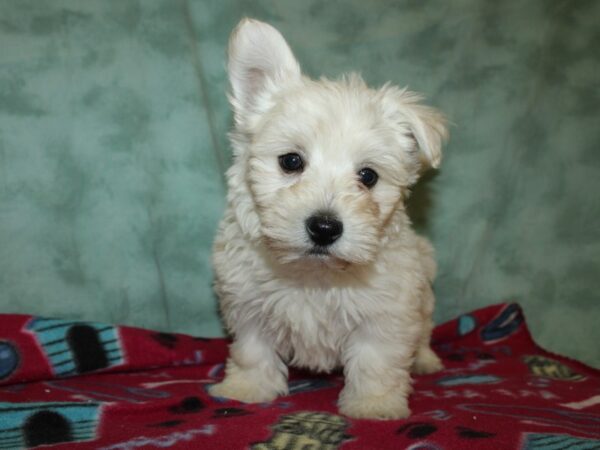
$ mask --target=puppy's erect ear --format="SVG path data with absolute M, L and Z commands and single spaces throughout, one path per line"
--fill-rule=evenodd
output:
M 400 125 L 405 133 L 408 126 L 408 132 L 415 141 L 420 163 L 426 167 L 438 168 L 442 158 L 441 148 L 448 136 L 447 121 L 443 114 L 433 108 L 421 104 L 422 97 L 418 94 L 391 86 L 385 86 L 382 90 L 383 97 L 386 101 L 388 109 L 392 111 L 391 115 L 396 125 Z
M 268 107 L 269 96 L 277 89 L 292 81 L 300 79 L 300 67 L 293 54 L 282 35 L 273 27 L 265 23 L 251 19 L 243 19 L 238 25 L 230 37 L 228 54 L 228 70 L 231 89 L 230 101 L 234 110 L 236 122 L 241 124 L 248 113 L 259 113 Z

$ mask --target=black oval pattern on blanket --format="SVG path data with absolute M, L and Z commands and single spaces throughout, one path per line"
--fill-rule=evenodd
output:
M 168 409 L 171 413 L 180 414 L 192 413 L 197 412 L 201 410 L 205 407 L 204 403 L 197 397 L 187 397 L 182 400 L 179 405 L 174 406 Z
M 224 418 L 242 416 L 252 414 L 248 411 L 240 408 L 231 407 L 229 408 L 219 408 L 214 411 L 212 418 Z
M 183 423 L 185 423 L 185 421 L 181 420 L 169 420 L 171 421 L 166 421 L 153 424 L 149 424 L 148 427 L 154 427 L 165 428 L 174 427 Z
M 109 360 L 101 341 L 99 331 L 86 324 L 78 324 L 73 326 L 66 332 L 66 339 L 73 355 L 76 368 L 78 373 L 83 373 L 90 372 L 105 368 L 109 366 Z
M 459 426 L 455 428 L 460 438 L 473 439 L 488 438 L 492 437 L 496 435 L 496 433 L 492 433 L 483 431 L 474 430 L 466 427 Z
M 152 338 L 162 346 L 171 349 L 175 348 L 178 341 L 178 337 L 174 334 L 161 332 L 162 333 L 156 333 L 151 335 Z
M 74 440 L 72 432 L 71 425 L 67 419 L 57 412 L 46 410 L 42 410 L 31 415 L 27 420 L 23 428 L 23 433 L 27 447 L 34 447 L 40 445 L 47 445 L 65 442 L 69 442 Z
M 437 431 L 437 427 L 430 423 L 426 423 L 419 422 L 413 423 L 406 424 L 399 428 L 396 433 L 398 434 L 402 434 L 406 431 L 406 436 L 411 439 L 425 438 L 426 437 Z

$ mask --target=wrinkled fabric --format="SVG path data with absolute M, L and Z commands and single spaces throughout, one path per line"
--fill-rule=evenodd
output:
M 414 389 L 409 402 L 413 413 L 408 419 L 387 421 L 352 419 L 339 414 L 335 403 L 344 382 L 340 372 L 327 375 L 292 370 L 289 386 L 290 394 L 265 404 L 247 404 L 208 396 L 207 387 L 222 378 L 227 341 L 98 323 L 78 322 L 21 315 L 0 315 L 0 449 L 14 449 L 44 445 L 51 449 L 94 449 L 117 450 L 141 448 L 206 449 L 350 449 L 551 449 L 564 448 L 595 449 L 600 447 L 600 372 L 573 360 L 543 350 L 534 343 L 527 328 L 521 308 L 516 304 L 500 304 L 465 314 L 434 329 L 432 346 L 444 362 L 445 370 L 431 375 L 414 377 Z

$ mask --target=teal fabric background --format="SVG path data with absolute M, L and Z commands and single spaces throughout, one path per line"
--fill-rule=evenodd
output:
M 416 226 L 435 242 L 440 268 L 435 288 L 438 299 L 438 322 L 485 304 L 514 299 L 523 305 L 536 340 L 548 348 L 600 366 L 600 223 L 600 51 L 600 1 L 377 1 L 111 0 L 66 1 L 0 0 L 0 311 L 100 320 L 212 336 L 220 333 L 211 283 L 209 256 L 213 233 L 223 210 L 225 192 L 223 174 L 231 158 L 226 136 L 231 119 L 226 101 L 225 48 L 229 32 L 243 15 L 270 21 L 284 33 L 308 74 L 334 76 L 348 70 L 359 70 L 370 84 L 379 85 L 389 80 L 426 94 L 429 102 L 446 112 L 453 125 L 441 170 L 426 177 L 416 188 L 410 206 Z

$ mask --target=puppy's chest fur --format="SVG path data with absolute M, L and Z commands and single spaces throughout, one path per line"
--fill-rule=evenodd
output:
M 216 287 L 219 293 L 222 314 L 228 329 L 235 335 L 248 328 L 258 329 L 269 341 L 283 360 L 291 365 L 321 371 L 329 371 L 341 366 L 344 352 L 350 334 L 365 321 L 375 320 L 383 314 L 388 318 L 400 315 L 413 316 L 420 308 L 419 301 L 406 301 L 407 298 L 418 298 L 410 289 L 416 283 L 405 283 L 405 277 L 427 281 L 416 253 L 410 258 L 411 248 L 399 253 L 395 251 L 380 260 L 368 274 L 362 274 L 365 281 L 358 281 L 362 273 L 354 273 L 336 280 L 320 280 L 318 271 L 291 270 L 287 273 L 274 272 L 263 252 L 257 250 L 256 246 L 241 237 L 236 224 L 226 220 L 215 242 L 214 262 L 217 275 Z M 410 269 L 404 266 L 410 261 Z
M 276 292 L 264 299 L 267 305 L 262 327 L 274 341 L 278 352 L 289 364 L 321 371 L 329 371 L 340 365 L 345 343 L 349 335 L 361 321 L 360 312 L 355 306 L 356 293 L 346 289 L 333 288 L 328 290 L 295 289 L 287 290 L 283 296 Z

